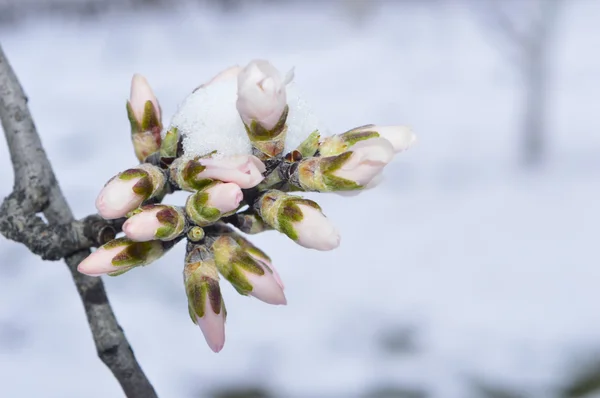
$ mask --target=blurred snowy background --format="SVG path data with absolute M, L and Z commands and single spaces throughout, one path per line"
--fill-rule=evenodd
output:
M 183 244 L 153 265 L 116 278 L 105 278 L 111 302 L 141 364 L 161 397 L 388 398 L 514 398 L 591 397 L 600 385 L 600 273 L 597 245 L 600 216 L 600 0 L 539 1 L 535 10 L 533 0 L 409 1 L 322 1 L 0 0 L 0 41 L 24 85 L 37 126 L 62 187 L 78 218 L 93 213 L 97 192 L 112 175 L 135 164 L 125 111 L 131 75 L 137 71 L 147 76 L 162 105 L 167 122 L 188 93 L 223 68 L 259 57 L 269 59 L 283 71 L 295 66 L 297 85 L 325 125 L 334 133 L 367 123 L 412 125 L 420 142 L 387 168 L 384 184 L 353 199 L 321 194 L 317 200 L 342 231 L 342 247 L 330 253 L 305 250 L 275 232 L 258 235 L 252 240 L 271 255 L 286 284 L 288 307 L 273 307 L 239 295 L 226 283 L 223 290 L 229 311 L 225 349 L 217 356 L 208 349 L 199 330 L 189 320 L 181 276 Z M 123 396 L 119 386 L 97 356 L 79 299 L 64 264 L 42 262 L 21 246 L 0 237 L 0 397 L 99 398 Z M 13 179 L 7 146 L 0 142 L 0 198 L 10 193 Z M 184 195 L 175 195 L 170 201 L 181 203 Z

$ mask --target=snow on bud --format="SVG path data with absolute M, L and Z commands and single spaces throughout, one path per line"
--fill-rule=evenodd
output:
M 226 311 L 219 284 L 219 279 L 214 260 L 204 246 L 189 244 L 184 271 L 184 280 L 190 316 L 193 322 L 199 326 L 210 349 L 216 353 L 222 350 L 225 342 L 225 329 Z
M 253 296 L 266 303 L 276 305 L 284 305 L 287 303 L 279 276 L 275 274 L 271 268 L 263 261 L 259 261 L 246 249 L 239 244 L 234 236 L 226 235 L 220 235 L 213 244 L 212 247 L 217 268 L 224 278 L 228 280 L 240 294 Z
M 324 251 L 334 249 L 340 245 L 340 237 L 335 227 L 321 211 L 320 207 L 316 202 L 296 196 L 289 195 L 276 190 L 270 190 L 261 196 L 255 206 L 263 220 L 275 229 L 283 233 L 303 247 Z
M 182 233 L 185 226 L 185 217 L 183 211 L 177 207 L 167 205 L 158 204 L 144 206 L 137 210 L 135 210 L 133 215 L 124 223 L 122 228 L 127 237 L 135 241 L 148 241 L 158 239 L 166 241 L 177 238 Z
M 135 168 L 129 169 L 112 178 L 103 188 L 99 194 L 96 201 L 96 207 L 100 216 L 106 219 L 114 219 L 123 217 L 129 212 L 140 206 L 142 202 L 159 194 L 163 191 L 165 184 L 165 177 L 162 171 L 157 167 L 150 164 L 143 164 Z
M 219 158 L 209 157 L 188 159 L 190 160 L 177 159 L 170 167 L 172 177 L 177 183 L 181 189 L 192 191 L 201 190 L 216 181 L 230 182 L 237 184 L 240 188 L 245 189 L 254 187 L 260 183 L 264 178 L 262 174 L 266 169 L 264 164 L 256 157 L 252 155 L 237 155 L 228 157 Z
M 136 155 L 140 161 L 144 161 L 147 156 L 159 150 L 161 142 L 161 137 L 160 133 L 162 129 L 161 118 L 161 108 L 150 86 L 145 78 L 141 75 L 135 74 L 132 79 L 131 85 L 130 98 L 126 105 L 131 127 L 132 139 Z
M 231 213 L 238 209 L 239 205 L 243 198 L 243 193 L 238 185 L 231 183 L 226 183 L 216 182 L 188 197 L 185 208 L 188 215 L 193 222 L 200 226 L 204 226 L 212 224 L 222 217 Z
M 124 237 L 112 240 L 99 248 L 92 253 L 78 265 L 78 272 L 91 276 L 99 276 L 105 274 L 112 276 L 120 275 L 136 267 L 148 265 L 159 258 L 169 249 L 174 245 L 174 242 L 149 241 L 147 242 L 136 242 Z

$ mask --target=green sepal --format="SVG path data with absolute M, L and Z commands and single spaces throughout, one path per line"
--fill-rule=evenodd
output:
M 296 149 L 301 153 L 303 158 L 314 156 L 317 151 L 319 147 L 320 134 L 318 130 L 316 130 L 310 134 Z
M 153 104 L 151 100 L 147 100 L 144 106 L 144 110 L 143 117 L 141 123 L 141 127 L 142 131 L 149 131 L 157 128 L 161 129 L 161 122 L 159 119 Z
M 276 125 L 272 129 L 268 130 L 266 129 L 256 121 L 252 119 L 250 126 L 245 125 L 247 133 L 251 141 L 271 141 L 282 133 L 284 129 L 289 111 L 289 107 L 286 105 L 282 114 Z
M 173 234 L 175 229 L 173 227 L 169 226 L 161 226 L 156 230 L 155 234 L 155 238 L 157 239 L 161 239 L 161 240 L 170 238 Z
M 190 280 L 186 281 L 186 291 L 189 304 L 195 314 L 201 318 L 205 315 L 205 309 L 208 299 L 208 303 L 215 314 L 219 314 L 222 307 L 222 297 L 218 281 L 209 277 L 205 276 L 192 275 Z
M 249 281 L 245 273 L 250 273 L 261 276 L 265 274 L 264 269 L 237 243 L 233 237 L 229 236 L 221 236 L 214 242 L 213 247 L 215 258 L 215 262 L 219 271 L 225 279 L 229 281 L 238 292 L 243 295 L 247 295 L 253 290 L 253 286 Z
M 111 262 L 114 266 L 137 266 L 142 265 L 146 262 L 148 255 L 153 248 L 154 245 L 152 241 L 148 242 L 132 242 L 124 248 L 124 250 L 114 256 Z
M 354 181 L 345 179 L 343 178 L 328 174 L 324 174 L 322 178 L 325 185 L 332 191 L 346 191 L 359 190 L 365 188 Z
M 100 247 L 107 250 L 108 250 L 118 247 L 123 247 L 123 250 L 113 257 L 111 264 L 118 267 L 123 266 L 134 267 L 148 264 L 164 254 L 164 249 L 162 243 L 159 241 L 135 242 L 126 237 L 120 237 L 113 240 Z
M 176 172 L 180 174 L 178 179 L 181 186 L 180 188 L 190 191 L 199 191 L 204 189 L 214 183 L 214 180 L 210 179 L 196 179 L 197 175 L 206 169 L 198 160 L 198 158 L 192 159 L 186 162 L 181 169 Z
M 176 157 L 179 139 L 179 135 L 177 127 L 173 127 L 167 131 L 161 143 L 160 150 L 160 158 L 172 158 Z
M 283 204 L 282 207 L 282 211 L 280 211 L 277 218 L 279 230 L 286 235 L 291 239 L 295 241 L 298 239 L 298 235 L 293 226 L 293 222 L 298 222 L 302 220 L 303 216 L 302 212 L 299 207 L 295 204 Z
M 139 168 L 133 168 L 124 171 L 118 175 L 118 178 L 124 181 L 128 181 L 135 178 L 141 178 L 132 188 L 133 192 L 141 196 L 146 197 L 150 196 L 154 188 L 153 186 L 148 172 Z
M 128 120 L 129 120 L 131 128 L 131 134 L 139 133 L 141 130 L 142 132 L 141 127 L 139 123 L 136 118 L 131 105 L 129 101 L 127 101 L 126 106 Z
M 196 316 L 194 312 L 194 311 L 189 303 L 188 304 L 188 313 L 190 317 L 190 318 L 194 324 L 197 324 Z
M 358 131 L 352 130 L 347 132 L 340 135 L 340 136 L 348 146 L 349 148 L 359 142 L 370 139 L 379 137 L 381 135 L 375 131 Z
M 121 270 L 116 271 L 108 273 L 107 275 L 113 277 L 115 277 L 124 274 L 134 268 L 132 267 L 128 267 L 130 268 L 125 268 Z

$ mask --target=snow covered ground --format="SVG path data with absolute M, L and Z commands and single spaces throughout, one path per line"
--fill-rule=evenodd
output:
M 78 217 L 92 213 L 97 192 L 109 177 L 135 163 L 124 108 L 133 72 L 147 75 L 168 118 L 191 90 L 223 68 L 258 57 L 268 58 L 284 72 L 295 65 L 297 83 L 323 122 L 335 133 L 366 123 L 413 125 L 420 143 L 390 166 L 382 186 L 352 199 L 320 194 L 318 201 L 343 232 L 341 248 L 327 253 L 304 250 L 275 232 L 257 236 L 253 241 L 272 256 L 286 284 L 288 307 L 272 307 L 241 296 L 224 283 L 228 314 L 226 347 L 218 356 L 209 351 L 198 329 L 189 320 L 181 277 L 183 245 L 147 268 L 105 280 L 114 309 L 144 369 L 162 397 L 206 397 L 218 389 L 255 385 L 278 397 L 325 398 L 371 396 L 383 388 L 421 391 L 429 397 L 462 398 L 483 396 L 477 385 L 496 386 L 530 397 L 551 398 L 587 362 L 600 356 L 600 300 L 598 255 L 600 160 L 600 71 L 599 2 L 581 0 L 565 5 L 560 24 L 551 101 L 549 162 L 539 171 L 524 172 L 517 167 L 519 84 L 506 61 L 466 8 L 448 2 L 430 6 L 400 6 L 387 2 L 363 28 L 357 27 L 335 6 L 276 6 L 227 14 L 191 9 L 171 15 L 106 16 L 97 21 L 32 21 L 0 31 L 0 40 L 27 91 L 35 120 L 62 187 Z M 80 303 L 64 265 L 39 261 L 25 247 L 0 239 L 0 397 L 96 398 L 122 396 L 118 385 L 97 357 Z M 0 144 L 0 197 L 11 192 L 12 174 L 6 145 Z M 176 194 L 171 200 L 181 202 L 185 196 Z

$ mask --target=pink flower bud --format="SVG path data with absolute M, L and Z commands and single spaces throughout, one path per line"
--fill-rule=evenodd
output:
M 155 207 L 150 210 L 146 210 L 132 216 L 123 225 L 122 230 L 127 236 L 129 238 L 135 241 L 145 241 L 154 240 L 155 238 L 156 231 L 162 226 L 160 222 L 157 218 L 157 213 L 161 211 L 161 207 Z
M 113 219 L 123 217 L 129 212 L 137 208 L 144 201 L 163 191 L 166 180 L 163 171 L 159 168 L 150 164 L 142 164 L 137 167 L 120 173 L 109 181 L 100 192 L 96 201 L 96 206 L 100 215 L 106 219 Z
M 383 138 L 387 139 L 392 144 L 395 153 L 398 153 L 408 149 L 416 142 L 416 136 L 412 130 L 407 126 L 375 126 L 367 129 L 368 130 L 376 131 Z
M 221 183 L 207 189 L 205 190 L 209 195 L 206 207 L 210 207 L 218 209 L 222 214 L 230 212 L 238 208 L 239 205 L 243 198 L 243 194 L 241 189 L 236 183 Z
M 134 192 L 133 187 L 145 177 L 140 177 L 132 178 L 128 180 L 124 180 L 116 177 L 110 181 L 101 191 L 96 201 L 96 207 L 100 216 L 106 219 L 114 219 L 123 217 L 129 212 L 137 208 L 143 201 L 145 197 Z
M 275 277 L 276 274 L 265 267 L 262 262 L 258 261 L 256 263 L 264 269 L 264 275 L 258 275 L 254 273 L 246 271 L 242 269 L 241 271 L 252 286 L 252 291 L 249 292 L 250 295 L 268 304 L 277 305 L 286 305 L 287 301 L 283 291 L 283 285 L 279 277 Z
M 252 251 L 248 251 L 248 254 L 255 260 L 263 266 L 263 268 L 268 268 L 264 270 L 269 273 L 269 269 L 273 272 L 272 273 L 273 277 L 282 290 L 286 289 L 285 288 L 284 284 L 281 278 L 276 269 L 271 262 L 266 258 L 262 256 L 257 255 L 256 253 Z
M 313 207 L 302 204 L 297 204 L 302 212 L 302 220 L 293 224 L 296 233 L 298 237 L 297 243 L 304 247 L 323 251 L 332 250 L 338 247 L 341 239 L 339 234 L 335 227 L 321 211 Z
M 220 352 L 224 346 L 225 342 L 225 311 L 223 307 L 217 315 L 210 304 L 210 300 L 205 300 L 205 309 L 202 318 L 195 314 L 196 322 L 201 330 L 208 345 L 211 350 L 216 353 Z
M 124 246 L 119 246 L 108 249 L 101 247 L 92 253 L 79 264 L 77 269 L 81 273 L 91 276 L 98 276 L 122 270 L 128 267 L 119 266 L 115 266 L 111 263 L 114 257 L 124 250 Z
M 141 126 L 144 115 L 145 106 L 147 101 L 151 101 L 154 107 L 157 119 L 161 120 L 161 110 L 158 101 L 153 92 L 145 77 L 139 74 L 135 74 L 132 79 L 130 94 L 130 102 L 135 118 Z
M 337 177 L 356 182 L 359 185 L 364 186 L 371 182 L 393 158 L 394 153 L 394 149 L 391 143 L 387 139 L 381 138 L 374 138 L 359 142 L 352 146 L 350 150 L 352 154 L 344 164 L 339 169 L 331 173 Z
M 247 65 L 238 75 L 238 98 L 236 104 L 239 114 L 246 125 L 250 126 L 254 120 L 267 130 L 271 130 L 279 121 L 287 105 L 286 90 L 286 84 L 290 82 L 293 76 L 290 72 L 284 79 L 278 70 L 266 60 L 254 60 Z
M 158 241 L 140 242 L 136 242 L 123 237 L 114 239 L 105 244 L 92 253 L 78 265 L 78 272 L 92 276 L 98 276 L 104 274 L 115 275 L 123 273 L 135 267 L 147 265 L 159 258 L 167 251 L 174 246 L 175 242 L 164 242 Z
M 240 188 L 245 189 L 251 188 L 259 184 L 264 178 L 262 174 L 266 169 L 263 163 L 256 157 L 252 155 L 239 155 L 223 158 L 202 158 L 198 161 L 207 168 L 194 177 L 199 180 L 204 178 L 218 180 L 225 182 L 231 182 L 237 184 Z

